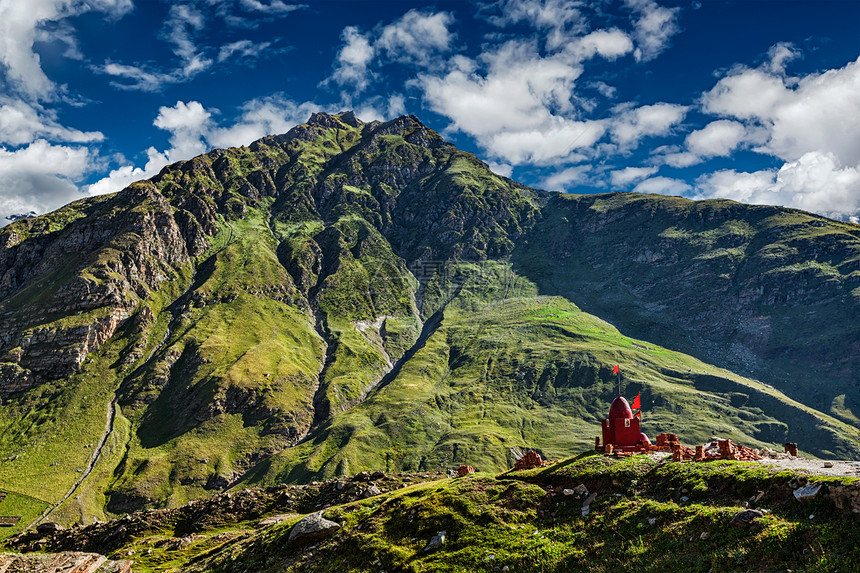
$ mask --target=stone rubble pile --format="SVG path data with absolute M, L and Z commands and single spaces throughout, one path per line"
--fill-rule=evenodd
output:
M 288 514 L 302 514 L 316 512 L 329 507 L 371 497 L 415 484 L 449 477 L 447 472 L 434 470 L 425 472 L 408 472 L 392 473 L 363 471 L 350 478 L 340 478 L 300 485 L 280 485 L 221 493 L 205 499 L 193 500 L 184 506 L 177 508 L 138 511 L 110 521 L 66 528 L 53 524 L 43 523 L 34 530 L 27 530 L 9 539 L 6 545 L 19 551 L 88 551 L 108 553 L 122 546 L 133 538 L 166 530 L 174 531 L 175 537 L 167 538 L 164 543 L 172 547 L 181 548 L 197 540 L 195 533 L 221 525 L 254 519 L 262 526 L 268 525 L 264 517 Z

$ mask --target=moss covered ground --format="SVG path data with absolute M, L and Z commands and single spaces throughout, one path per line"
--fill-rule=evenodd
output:
M 586 453 L 540 469 L 499 474 L 482 473 L 415 485 L 361 501 L 325 508 L 322 515 L 343 525 L 332 538 L 296 546 L 286 540 L 299 514 L 274 525 L 262 526 L 250 522 L 227 524 L 203 531 L 182 548 L 165 549 L 173 531 L 136 537 L 111 553 L 114 558 L 133 556 L 139 571 L 275 572 L 288 571 L 350 572 L 385 571 L 515 572 L 612 571 L 622 568 L 651 572 L 766 571 L 850 571 L 860 567 L 860 541 L 856 515 L 836 508 L 824 493 L 802 505 L 790 492 L 799 485 L 817 480 L 834 487 L 858 487 L 857 479 L 815 477 L 743 462 L 677 463 L 645 456 L 617 459 Z M 762 514 L 749 528 L 731 525 L 732 518 L 748 507 L 758 508 Z M 441 531 L 447 532 L 443 546 L 425 552 L 429 540 Z M 578 491 L 566 496 L 565 489 Z

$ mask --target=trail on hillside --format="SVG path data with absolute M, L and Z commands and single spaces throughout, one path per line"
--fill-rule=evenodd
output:
M 117 400 L 116 396 L 109 404 L 105 429 L 88 462 L 80 477 L 75 481 L 64 496 L 56 502 L 45 509 L 33 522 L 28 525 L 28 529 L 42 521 L 73 495 L 86 478 L 91 474 L 101 455 L 101 453 L 108 439 L 112 432 L 116 416 Z
M 28 529 L 33 527 L 45 519 L 74 494 L 87 477 L 91 474 L 99 460 L 107 440 L 113 432 L 119 397 L 118 398 L 119 389 L 118 388 L 108 407 L 106 426 L 88 462 L 81 475 L 72 485 L 63 497 L 45 509 L 33 522 L 28 525 Z M 172 325 L 175 316 L 168 323 L 164 336 L 148 358 L 125 379 L 134 378 L 163 349 L 170 337 L 173 330 Z M 222 246 L 206 260 L 208 260 L 217 255 L 229 246 L 233 239 L 233 226 L 226 222 L 229 231 L 228 238 Z M 195 284 L 198 265 L 195 265 L 195 275 L 191 281 L 191 287 L 178 298 L 176 302 L 188 297 Z

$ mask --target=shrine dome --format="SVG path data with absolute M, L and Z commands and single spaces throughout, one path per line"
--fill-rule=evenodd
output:
M 629 419 L 633 418 L 633 413 L 627 400 L 623 396 L 619 396 L 614 399 L 610 407 L 608 419 Z

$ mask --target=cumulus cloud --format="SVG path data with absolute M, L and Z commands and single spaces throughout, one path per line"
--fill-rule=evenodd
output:
M 487 14 L 487 20 L 496 26 L 503 27 L 513 24 L 527 23 L 546 34 L 546 49 L 553 50 L 564 45 L 571 37 L 583 34 L 587 26 L 587 21 L 581 11 L 579 3 L 568 0 L 504 0 L 495 4 L 496 12 Z
M 669 46 L 670 39 L 681 30 L 676 21 L 680 8 L 669 8 L 662 6 L 651 0 L 626 0 L 626 4 L 637 18 L 634 25 L 634 36 L 636 40 L 636 48 L 633 55 L 637 61 L 648 61 L 653 59 Z
M 633 192 L 642 193 L 648 193 L 672 195 L 684 195 L 691 191 L 692 187 L 686 182 L 682 180 L 673 178 L 659 176 L 646 179 L 638 184 L 633 188 Z
M 615 89 L 606 83 L 590 81 L 582 82 L 591 97 L 584 97 L 576 92 L 587 60 L 596 58 L 611 61 L 633 53 L 641 60 L 651 59 L 668 44 L 669 38 L 678 31 L 675 22 L 678 10 L 664 8 L 649 0 L 633 0 L 627 3 L 634 17 L 628 27 L 591 28 L 600 19 L 599 12 L 582 3 L 565 0 L 504 0 L 482 7 L 482 15 L 498 27 L 527 24 L 539 32 L 534 38 L 503 41 L 493 38 L 478 57 L 453 56 L 445 73 L 421 73 L 413 84 L 420 88 L 427 106 L 452 120 L 449 129 L 471 135 L 493 159 L 513 165 L 575 162 L 584 151 L 595 156 L 631 151 L 644 137 L 669 135 L 685 116 L 689 107 L 667 103 L 637 106 L 631 103 L 616 106 L 609 118 L 588 118 L 598 105 L 594 97 L 615 98 Z M 607 133 L 613 143 L 597 145 Z M 596 19 L 583 14 L 585 10 L 595 11 Z
M 62 126 L 56 119 L 56 113 L 50 110 L 46 110 L 37 104 L 32 104 L 19 100 L 0 98 L 0 144 L 23 145 L 31 142 L 38 138 L 46 138 L 56 141 L 83 143 L 100 141 L 105 138 L 101 132 L 83 132 L 79 130 Z
M 454 36 L 448 27 L 453 23 L 453 16 L 446 12 L 426 13 L 415 10 L 410 10 L 401 18 L 383 28 L 376 44 L 377 50 L 384 50 L 388 58 L 393 61 L 428 66 L 441 55 L 451 50 Z
M 489 167 L 492 172 L 505 177 L 511 177 L 513 170 L 513 166 L 509 164 L 496 162 L 489 162 Z
M 633 43 L 625 32 L 615 28 L 607 30 L 598 30 L 569 42 L 564 49 L 576 60 L 581 61 L 590 59 L 598 55 L 607 60 L 613 60 L 628 53 L 633 50 Z
M 39 214 L 53 210 L 71 201 L 83 197 L 74 183 L 88 170 L 91 159 L 91 153 L 86 147 L 73 147 L 53 144 L 40 139 L 24 147 L 14 150 L 0 147 L 0 189 L 4 190 L 0 196 L 0 226 L 7 224 L 6 216 L 33 211 Z
M 625 187 L 630 184 L 654 175 L 658 171 L 658 167 L 652 166 L 646 167 L 628 167 L 610 172 L 610 182 L 613 187 Z
M 691 132 L 685 139 L 685 150 L 677 146 L 666 146 L 655 149 L 653 155 L 657 161 L 670 166 L 679 168 L 691 166 L 714 157 L 724 157 L 728 156 L 743 143 L 748 143 L 756 138 L 753 130 L 749 130 L 740 122 L 729 120 L 718 120 L 708 124 L 704 128 Z
M 760 147 L 761 151 L 772 154 L 790 162 L 811 151 L 824 151 L 833 153 L 844 164 L 857 165 L 860 161 L 860 139 L 856 135 L 860 130 L 860 58 L 841 68 L 808 75 L 799 79 L 786 77 L 773 71 L 774 67 L 782 70 L 782 62 L 777 66 L 772 63 L 760 69 L 737 68 L 719 81 L 714 88 L 703 95 L 703 108 L 706 112 L 746 121 L 763 126 L 768 132 L 767 141 Z
M 702 129 L 690 133 L 686 138 L 687 148 L 693 153 L 705 157 L 727 156 L 735 149 L 744 138 L 746 131 L 744 125 L 736 121 L 724 120 L 719 120 L 711 123 Z
M 578 166 L 569 167 L 552 174 L 543 179 L 540 185 L 544 189 L 552 191 L 565 191 L 575 184 L 580 184 L 587 183 L 589 179 L 588 175 L 592 167 L 585 165 L 576 165 Z
M 664 103 L 657 103 L 633 108 L 628 105 L 620 107 L 613 120 L 610 128 L 612 140 L 622 148 L 635 148 L 644 137 L 666 135 L 679 123 L 683 120 L 689 108 L 683 105 Z
M 541 57 L 534 42 L 510 41 L 483 55 L 481 63 L 461 57 L 455 63 L 456 67 L 443 76 L 426 74 L 419 76 L 419 84 L 431 109 L 452 119 L 452 129 L 472 135 L 494 157 L 515 165 L 527 162 L 542 162 L 567 156 L 575 149 L 589 147 L 602 137 L 605 127 L 603 121 L 574 119 L 565 116 L 565 112 L 571 113 L 575 110 L 570 100 L 574 82 L 582 72 L 581 66 L 571 64 L 560 57 Z M 487 70 L 482 73 L 478 71 L 479 63 Z
M 690 134 L 687 141 L 690 152 L 703 156 L 729 153 L 737 145 L 751 146 L 757 152 L 774 156 L 786 162 L 781 169 L 746 173 L 724 170 L 703 176 L 697 183 L 697 193 L 704 197 L 722 196 L 748 202 L 787 205 L 841 218 L 856 217 L 860 196 L 857 174 L 860 169 L 860 68 L 860 59 L 847 63 L 844 67 L 798 77 L 787 76 L 785 65 L 799 55 L 790 45 L 780 44 L 769 50 L 769 60 L 756 69 L 736 65 L 701 98 L 704 112 L 728 118 L 713 123 L 701 131 Z
M 841 219 L 855 219 L 860 216 L 860 169 L 856 166 L 842 167 L 833 153 L 826 152 L 808 152 L 795 161 L 786 163 L 779 170 L 765 170 L 749 173 L 723 170 L 701 176 L 696 183 L 695 198 L 727 198 L 747 203 L 777 205 L 793 207 Z
M 330 79 L 341 86 L 352 86 L 356 93 L 364 92 L 371 80 L 371 73 L 368 67 L 375 56 L 376 51 L 367 35 L 362 33 L 357 27 L 349 26 L 343 29 L 341 36 L 343 44 L 338 53 L 336 59 L 337 64 L 334 73 Z
M 45 41 L 45 36 L 40 34 L 40 27 L 49 22 L 55 22 L 90 11 L 100 11 L 111 17 L 119 17 L 131 10 L 132 6 L 131 0 L 42 0 L 38 2 L 0 2 L 0 63 L 2 63 L 11 87 L 24 96 L 33 99 L 56 99 L 57 87 L 43 72 L 39 55 L 34 52 L 33 45 L 38 35 L 41 40 Z M 69 30 L 65 28 L 59 31 L 69 38 Z
M 365 91 L 376 76 L 372 68 L 373 64 L 396 62 L 424 68 L 438 67 L 438 63 L 445 61 L 440 56 L 452 50 L 454 35 L 448 28 L 454 21 L 453 16 L 446 12 L 433 13 L 411 10 L 395 21 L 370 32 L 363 32 L 356 26 L 345 27 L 341 35 L 342 45 L 337 54 L 334 72 L 323 84 L 333 83 L 351 90 L 345 97 L 357 95 Z

